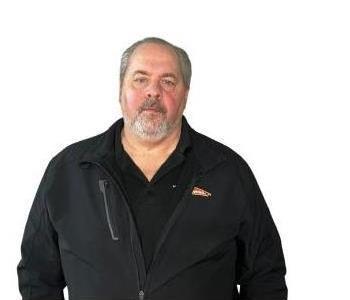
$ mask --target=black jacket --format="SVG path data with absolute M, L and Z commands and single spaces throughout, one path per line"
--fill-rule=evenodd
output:
M 149 273 L 145 273 L 145 265 L 135 224 L 115 167 L 116 162 L 114 148 L 116 125 L 124 121 L 120 118 L 106 132 L 70 145 L 57 154 L 48 164 L 35 196 L 26 225 L 21 246 L 22 257 L 17 267 L 20 291 L 24 300 L 53 300 L 64 299 L 62 289 L 67 285 L 70 300 L 125 300 L 129 299 L 170 300 L 230 300 L 234 299 L 259 300 L 287 300 L 287 288 L 285 282 L 286 267 L 279 234 L 252 171 L 243 158 L 231 149 L 193 130 L 183 116 L 183 126 L 188 126 L 193 146 L 194 176 L 159 238 Z M 206 196 L 193 192 L 195 187 L 210 192 Z M 240 284 L 240 295 L 236 285 Z

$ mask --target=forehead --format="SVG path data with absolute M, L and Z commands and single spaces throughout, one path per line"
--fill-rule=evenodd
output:
M 176 53 L 170 48 L 166 46 L 153 43 L 148 43 L 140 45 L 136 48 L 130 58 L 127 72 L 132 72 L 136 70 L 142 70 L 155 73 L 160 72 L 170 72 L 174 73 L 179 74 L 179 68 L 178 59 Z

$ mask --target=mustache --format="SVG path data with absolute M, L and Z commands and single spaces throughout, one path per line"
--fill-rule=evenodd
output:
M 138 111 L 140 113 L 145 110 L 149 109 L 153 109 L 158 112 L 165 113 L 166 113 L 166 111 L 165 107 L 163 107 L 158 99 L 153 97 L 149 97 L 151 98 L 146 98 L 145 100 L 139 108 Z

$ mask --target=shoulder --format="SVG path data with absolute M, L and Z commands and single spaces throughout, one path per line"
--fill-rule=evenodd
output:
M 234 149 L 225 144 L 218 141 L 191 128 L 191 135 L 192 141 L 196 155 L 205 163 L 216 162 L 221 162 L 227 166 L 229 166 L 235 170 L 240 176 L 246 177 L 251 171 L 251 170 L 245 158 L 239 153 Z
M 49 163 L 50 170 L 57 169 L 70 164 L 78 162 L 82 157 L 88 153 L 95 151 L 98 146 L 99 146 L 107 132 L 103 132 L 90 137 L 73 142 L 67 145 L 56 153 L 52 158 Z

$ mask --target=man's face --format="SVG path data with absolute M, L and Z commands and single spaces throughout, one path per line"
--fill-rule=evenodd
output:
M 179 123 L 186 105 L 188 90 L 185 86 L 182 77 L 176 54 L 169 48 L 165 46 L 153 43 L 145 43 L 136 48 L 129 61 L 129 65 L 127 69 L 121 89 L 120 100 L 121 107 L 125 124 L 136 134 L 143 139 L 154 140 L 158 140 L 168 135 Z

